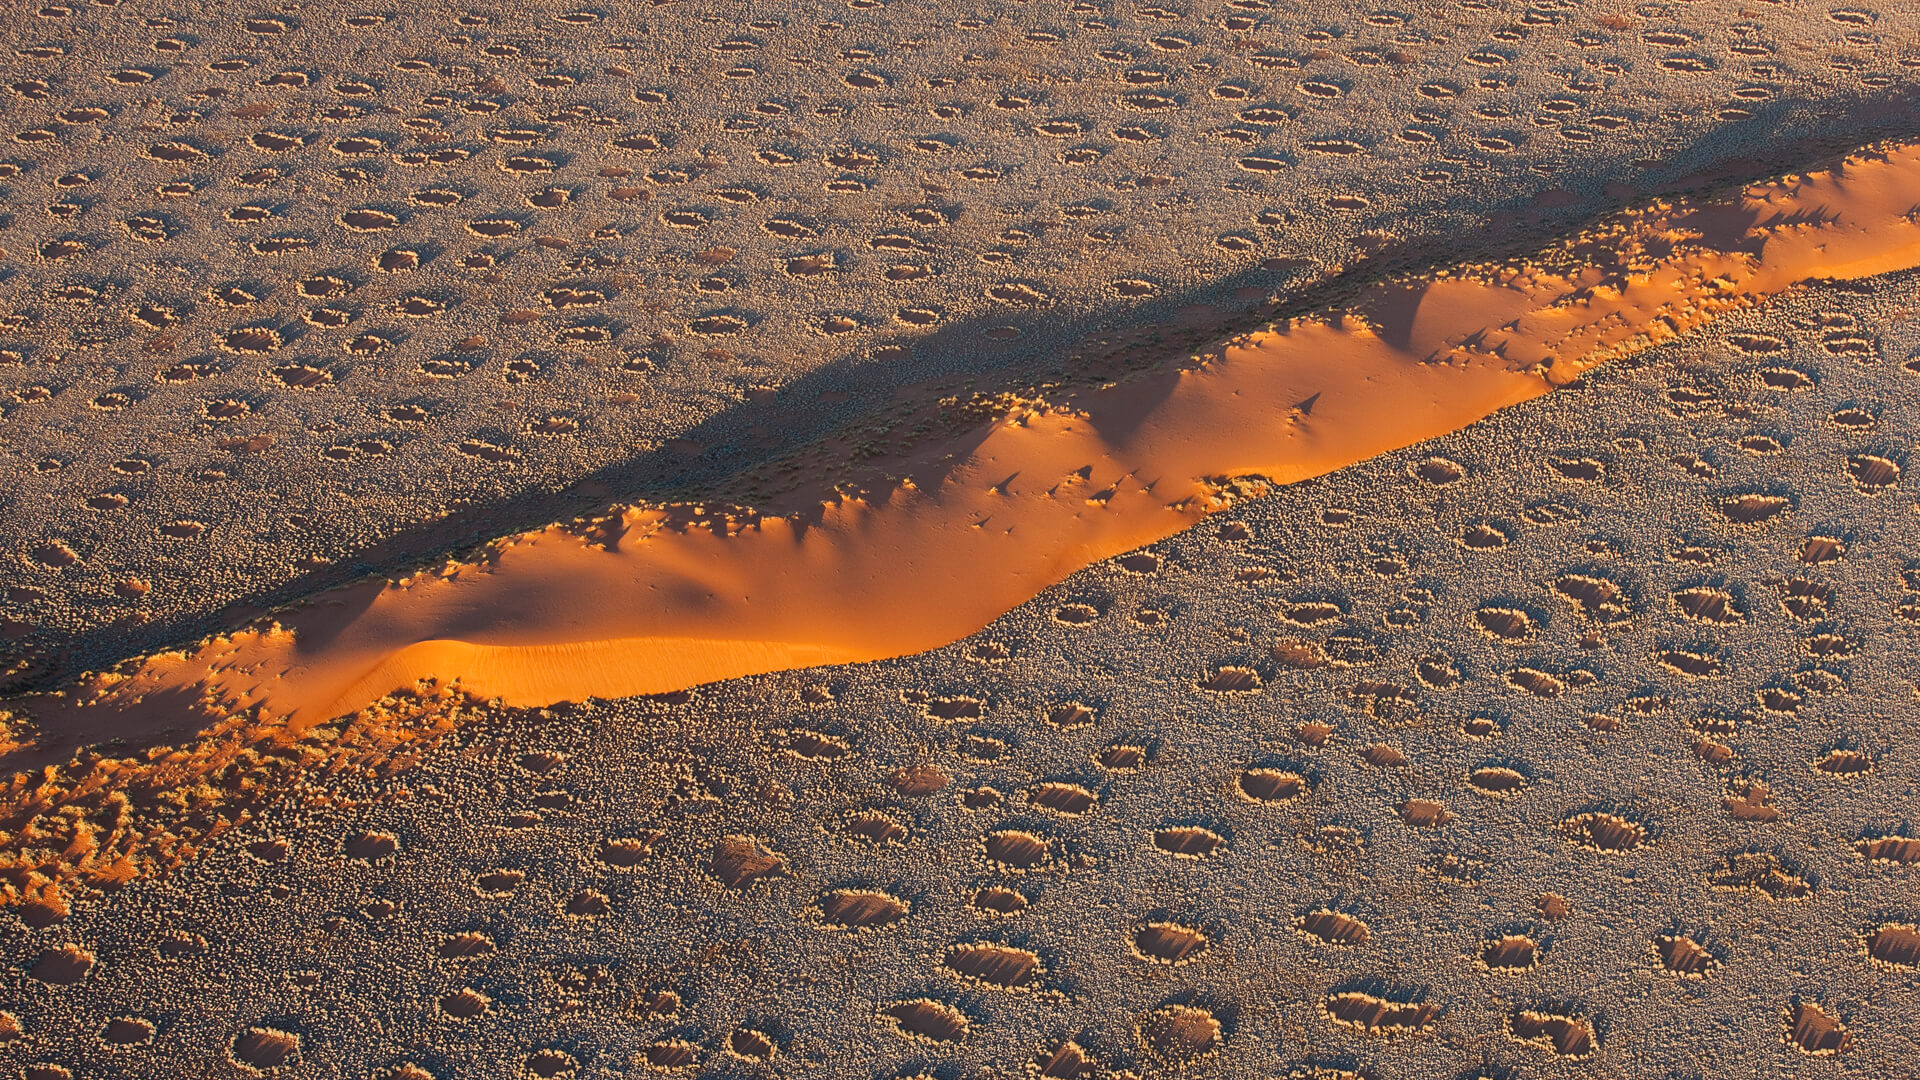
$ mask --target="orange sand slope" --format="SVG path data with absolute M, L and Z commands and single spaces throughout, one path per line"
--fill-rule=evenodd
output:
M 1463 267 L 1432 279 L 1377 287 L 1338 318 L 1298 321 L 1238 340 L 1198 363 L 1042 400 L 1005 398 L 965 407 L 943 401 L 937 438 L 877 438 L 850 482 L 790 492 L 784 503 L 745 511 L 682 505 L 635 509 L 589 530 L 557 526 L 498 542 L 485 561 L 329 593 L 268 629 L 230 636 L 72 691 L 54 712 L 132 709 L 157 691 L 205 693 L 229 708 L 259 705 L 302 726 L 358 708 L 424 678 L 519 705 L 669 691 L 742 674 L 909 654 L 961 638 L 1083 566 L 1177 532 L 1241 495 L 1316 475 L 1456 429 L 1503 407 L 1543 394 L 1601 362 L 1662 341 L 1809 279 L 1863 277 L 1920 264 L 1920 146 L 1865 151 L 1828 171 L 1759 184 L 1723 201 L 1664 203 L 1623 214 L 1525 263 Z

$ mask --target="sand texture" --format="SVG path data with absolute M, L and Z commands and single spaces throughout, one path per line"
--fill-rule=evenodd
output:
M 0 944 L 0 1077 L 584 1078 L 625 1076 L 1238 1078 L 1899 1077 L 1920 1072 L 1920 509 L 1909 470 L 1920 435 L 1920 16 L 1894 5 L 1736 3 L 1357 6 L 886 3 L 355 8 L 79 1 L 10 11 L 0 95 Z

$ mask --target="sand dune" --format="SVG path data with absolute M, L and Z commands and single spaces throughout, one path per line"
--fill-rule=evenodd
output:
M 904 655 L 957 640 L 1079 568 L 1181 530 L 1245 494 L 1315 476 L 1456 429 L 1592 369 L 1812 279 L 1853 279 L 1920 264 L 1920 147 L 1896 146 L 1862 153 L 1825 171 L 1752 186 L 1726 200 L 1662 203 L 1621 216 L 1526 263 L 1457 267 L 1435 280 L 1396 282 L 1372 289 L 1340 316 L 1305 319 L 1234 341 L 1190 365 L 1142 374 L 1115 385 L 1048 391 L 1035 398 L 929 406 L 950 433 L 930 440 L 882 439 L 858 470 L 788 490 L 761 506 L 693 505 L 633 508 L 590 532 L 563 525 L 501 541 L 482 563 L 353 587 L 282 615 L 273 631 L 239 633 L 193 655 L 75 695 L 87 709 L 112 709 L 148 694 L 204 683 L 220 701 L 310 723 L 357 710 L 387 693 L 426 680 L 520 706 L 664 692 L 756 672 Z

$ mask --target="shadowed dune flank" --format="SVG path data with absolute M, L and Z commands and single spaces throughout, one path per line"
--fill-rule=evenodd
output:
M 1431 278 L 1376 286 L 1343 313 L 1292 322 L 1240 338 L 1194 362 L 1109 384 L 906 405 L 899 421 L 867 429 L 849 456 L 863 464 L 752 498 L 744 486 L 704 504 L 637 506 L 603 520 L 559 525 L 496 542 L 478 562 L 328 593 L 264 630 L 249 630 L 85 685 L 44 710 L 48 715 L 130 710 L 155 693 L 194 688 L 230 709 L 254 706 L 307 724 L 352 711 L 425 679 L 517 705 L 667 692 L 751 673 L 910 654 L 960 638 L 1081 567 L 1171 534 L 1238 500 L 1438 435 L 1574 380 L 1583 372 L 1810 280 L 1860 278 L 1920 264 L 1920 147 L 1896 146 L 1862 152 L 1827 170 L 1754 185 L 1721 200 L 1662 202 L 1620 215 L 1520 263 L 1460 266 Z

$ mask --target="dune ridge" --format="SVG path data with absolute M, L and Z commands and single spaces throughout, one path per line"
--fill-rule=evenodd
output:
M 907 415 L 920 423 L 874 430 L 849 471 L 767 493 L 742 485 L 706 503 L 631 507 L 598 521 L 562 524 L 498 541 L 476 562 L 343 589 L 281 615 L 275 626 L 224 636 L 179 659 L 148 663 L 43 700 L 37 710 L 50 726 L 78 714 L 135 710 L 152 695 L 192 687 L 230 710 L 256 708 L 299 727 L 363 708 L 391 691 L 428 682 L 516 705 L 665 692 L 758 672 L 907 655 L 959 639 L 1079 568 L 1175 533 L 1236 500 L 1455 430 L 1490 413 L 1562 387 L 1596 365 L 1672 338 L 1808 280 L 1859 278 L 1920 265 L 1920 145 L 1868 148 L 1826 170 L 1750 185 L 1723 199 L 1663 201 L 1619 214 L 1526 261 L 1458 266 L 1428 279 L 1375 286 L 1343 311 L 1290 322 L 1234 340 L 1215 352 L 1096 386 L 928 404 Z

